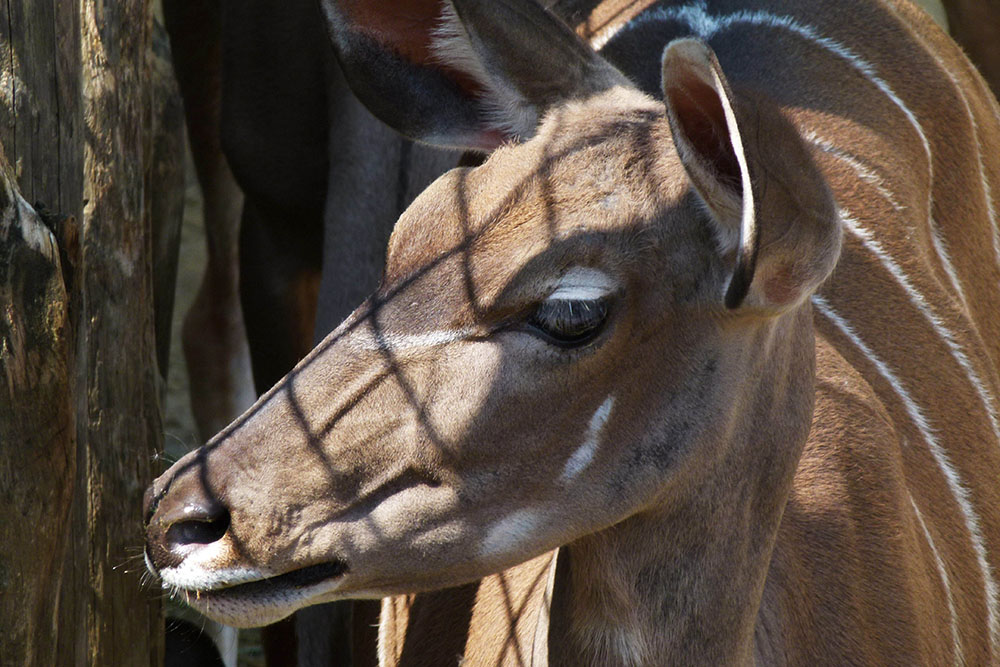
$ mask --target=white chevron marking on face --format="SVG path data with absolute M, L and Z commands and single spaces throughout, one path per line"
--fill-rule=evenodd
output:
M 564 483 L 572 480 L 588 467 L 592 461 L 599 445 L 601 432 L 609 417 L 615 401 L 615 396 L 608 396 L 606 400 L 600 405 L 590 419 L 584 441 L 581 445 L 566 462 L 561 478 Z

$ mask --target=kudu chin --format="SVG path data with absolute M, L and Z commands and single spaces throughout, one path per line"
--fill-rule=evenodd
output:
M 397 221 L 379 289 L 245 415 L 158 478 L 146 497 L 147 563 L 163 582 L 208 615 L 238 626 L 268 623 L 304 606 L 340 598 L 384 598 L 379 631 L 380 662 L 397 664 L 424 622 L 410 613 L 417 600 L 471 605 L 464 622 L 421 644 L 430 662 L 454 660 L 452 632 L 469 664 L 704 664 L 801 663 L 820 655 L 834 663 L 985 664 L 1000 660 L 1000 613 L 995 572 L 1000 560 L 1000 430 L 998 404 L 1000 245 L 993 185 L 1000 180 L 1000 122 L 995 101 L 957 47 L 920 12 L 904 2 L 855 2 L 848 13 L 820 2 L 629 3 L 587 43 L 532 0 L 449 0 L 409 3 L 404 17 L 393 3 L 322 0 L 324 17 L 347 80 L 376 115 L 414 140 L 490 153 L 482 166 L 452 169 L 429 187 Z M 501 595 L 508 602 L 503 620 L 486 624 L 483 614 Z M 474 603 L 463 592 L 412 595 L 481 581 Z

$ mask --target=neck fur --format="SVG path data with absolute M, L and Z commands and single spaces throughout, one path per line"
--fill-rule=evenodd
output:
M 713 664 L 752 664 L 754 628 L 772 551 L 798 459 L 811 424 L 813 368 L 812 336 L 808 308 L 804 315 L 790 314 L 783 326 L 770 327 L 746 350 L 755 357 L 753 372 L 743 376 L 760 378 L 741 392 L 740 414 L 751 416 L 739 420 L 716 461 L 697 460 L 691 480 L 668 493 L 662 501 L 608 529 L 576 541 L 562 549 L 555 582 L 549 645 L 560 648 L 549 653 L 551 665 L 595 664 L 608 665 Z

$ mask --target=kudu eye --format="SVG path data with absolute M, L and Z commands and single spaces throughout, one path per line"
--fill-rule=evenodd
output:
M 541 303 L 527 319 L 527 323 L 532 331 L 551 344 L 566 348 L 578 347 L 593 341 L 601 331 L 608 315 L 609 303 L 608 298 L 580 300 L 549 299 Z

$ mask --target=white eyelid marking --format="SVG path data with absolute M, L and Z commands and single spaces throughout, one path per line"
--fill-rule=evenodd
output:
M 576 451 L 570 456 L 565 465 L 560 480 L 564 483 L 571 481 L 590 465 L 600 443 L 600 436 L 609 417 L 616 398 L 612 394 L 600 405 L 590 419 L 584 441 Z
M 567 271 L 559 280 L 554 291 L 548 296 L 546 300 L 559 300 L 574 301 L 595 300 L 606 296 L 614 291 L 616 286 L 611 277 L 599 270 L 588 267 L 574 267 Z

